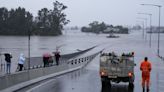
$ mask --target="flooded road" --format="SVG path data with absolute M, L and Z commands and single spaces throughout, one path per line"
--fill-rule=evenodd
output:
M 41 56 L 44 54 L 42 53 L 47 53 L 47 52 L 52 54 L 56 49 L 56 47 L 58 47 L 61 54 L 66 54 L 76 52 L 79 50 L 84 50 L 94 46 L 99 45 L 105 43 L 112 43 L 114 39 L 108 39 L 107 40 L 106 35 L 101 35 L 85 33 L 82 33 L 78 30 L 73 31 L 69 30 L 67 32 L 60 36 L 52 37 L 54 36 L 31 36 L 30 45 L 30 51 L 31 57 Z M 11 53 L 13 57 L 12 59 L 12 63 L 11 68 L 12 68 L 12 72 L 14 72 L 17 66 L 18 60 L 18 58 L 20 54 L 21 53 L 25 54 L 26 57 L 28 57 L 28 37 L 24 36 L 0 36 L 0 53 Z M 4 56 L 1 57 L 1 62 L 4 63 L 5 63 L 4 58 Z M 121 36 L 125 36 L 127 35 L 123 35 Z
M 109 42 L 112 44 L 113 40 L 114 41 L 118 39 L 107 39 L 105 34 L 100 34 L 102 35 L 87 33 L 82 33 L 78 30 L 74 31 L 76 32 L 70 30 L 70 32 L 68 29 L 67 33 L 60 36 L 31 36 L 30 44 L 31 50 L 31 55 L 32 57 L 36 56 L 40 56 L 44 53 L 42 52 L 52 52 L 56 50 L 56 46 L 57 48 L 58 46 L 61 53 L 62 54 L 64 54 L 73 52 L 77 52 L 77 49 L 82 50 L 86 49 L 87 48 L 94 47 L 92 46 L 98 45 Z M 0 36 L 0 52 L 9 52 L 13 53 L 13 55 L 23 52 L 27 57 L 28 53 L 28 37 L 26 36 Z M 127 36 L 126 33 L 125 35 L 121 35 L 123 36 Z
M 156 46 L 157 48 L 156 39 L 156 34 L 153 35 L 152 46 L 152 48 L 149 47 L 148 39 L 147 41 L 143 39 L 142 40 L 142 36 L 140 32 L 135 32 L 129 35 L 122 35 L 121 38 L 115 39 L 110 39 L 106 38 L 106 35 L 85 34 L 81 34 L 77 33 L 76 35 L 72 33 L 73 34 L 69 34 L 57 37 L 47 37 L 49 38 L 43 37 L 33 37 L 34 41 L 33 39 L 31 43 L 32 48 L 31 52 L 34 57 L 37 53 L 37 55 L 41 55 L 44 52 L 52 52 L 52 50 L 55 50 L 54 46 L 65 44 L 60 49 L 62 53 L 67 53 L 72 52 L 77 50 L 75 49 L 83 49 L 96 45 L 100 45 L 96 48 L 105 48 L 104 52 L 110 52 L 114 51 L 119 54 L 119 53 L 126 52 L 130 52 L 134 51 L 135 53 L 135 62 L 137 65 L 135 68 L 135 76 L 134 89 L 129 89 L 128 84 L 129 83 L 121 83 L 117 84 L 113 83 L 111 87 L 102 87 L 99 75 L 99 56 L 92 60 L 92 62 L 82 69 L 75 71 L 71 73 L 53 78 L 50 84 L 42 85 L 43 87 L 40 92 L 142 92 L 141 81 L 141 72 L 139 69 L 140 63 L 144 58 L 146 55 L 152 63 L 151 82 L 150 92 L 163 92 L 164 88 L 164 61 L 163 61 L 157 57 L 156 52 Z M 18 51 L 19 52 L 23 51 L 26 53 L 27 45 L 23 40 L 22 42 L 23 38 L 26 40 L 25 36 L 21 39 L 16 37 L 17 40 L 22 40 L 20 41 L 13 40 L 14 41 L 4 43 L 4 44 L 0 46 L 3 47 L 2 51 L 8 51 L 8 49 L 13 49 L 13 52 L 13 53 Z M 164 56 L 164 54 L 162 46 L 164 46 L 164 36 L 161 36 L 161 41 L 160 50 L 161 48 L 160 54 Z M 25 44 L 18 45 L 18 44 L 14 46 L 9 45 L 10 43 L 14 43 L 15 45 L 15 42 L 20 42 Z M 14 39 L 9 37 L 5 39 Z M 15 48 L 19 48 L 22 47 L 21 49 L 14 49 Z M 2 43 L 2 38 L 1 41 Z

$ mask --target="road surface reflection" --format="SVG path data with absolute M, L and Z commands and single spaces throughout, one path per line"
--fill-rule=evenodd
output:
M 127 85 L 122 84 L 124 85 L 118 84 L 112 84 L 111 86 L 106 84 L 107 85 L 103 85 L 102 88 L 101 92 L 134 92 L 134 87 L 131 87 Z

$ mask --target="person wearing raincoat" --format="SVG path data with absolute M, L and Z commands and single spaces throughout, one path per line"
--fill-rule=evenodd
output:
M 25 58 L 23 53 L 21 53 L 18 61 L 19 69 L 19 71 L 22 71 L 24 63 L 25 63 Z

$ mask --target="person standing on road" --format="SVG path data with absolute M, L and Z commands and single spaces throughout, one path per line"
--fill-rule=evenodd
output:
M 22 53 L 21 52 L 18 63 L 19 67 L 19 71 L 22 71 L 25 60 L 24 54 Z
M 11 53 L 4 53 L 6 64 L 6 73 L 9 74 L 10 74 L 11 64 L 11 60 L 12 56 Z
M 56 65 L 59 65 L 59 59 L 61 56 L 60 57 L 60 53 L 61 52 L 57 51 L 53 54 L 55 54 Z
M 148 92 L 149 92 L 150 80 L 150 74 L 152 67 L 151 68 L 151 63 L 149 62 L 147 57 L 145 57 L 144 61 L 141 62 L 140 69 L 142 72 L 142 82 L 143 92 L 145 92 L 145 85 L 146 83 L 147 91 Z

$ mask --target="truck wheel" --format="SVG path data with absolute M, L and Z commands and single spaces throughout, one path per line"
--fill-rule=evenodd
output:
M 133 83 L 129 83 L 128 90 L 128 92 L 133 92 L 134 88 L 134 84 Z
M 108 82 L 107 81 L 103 81 L 102 84 L 101 92 L 108 92 L 106 91 L 111 92 L 111 84 Z
M 102 81 L 102 87 L 105 87 L 106 85 L 105 81 Z
M 134 88 L 134 84 L 133 83 L 129 83 L 129 88 L 132 89 Z
M 111 82 L 109 81 L 102 81 L 102 87 L 111 87 Z
M 133 74 L 133 78 L 132 76 L 129 80 L 129 88 L 132 88 L 133 90 L 134 86 L 134 80 L 135 76 Z
M 111 83 L 109 79 L 107 82 L 107 84 L 110 88 L 111 87 Z
M 134 84 L 133 83 L 129 83 L 129 86 L 134 86 Z
M 129 87 L 132 88 L 134 87 L 134 80 L 129 80 Z

